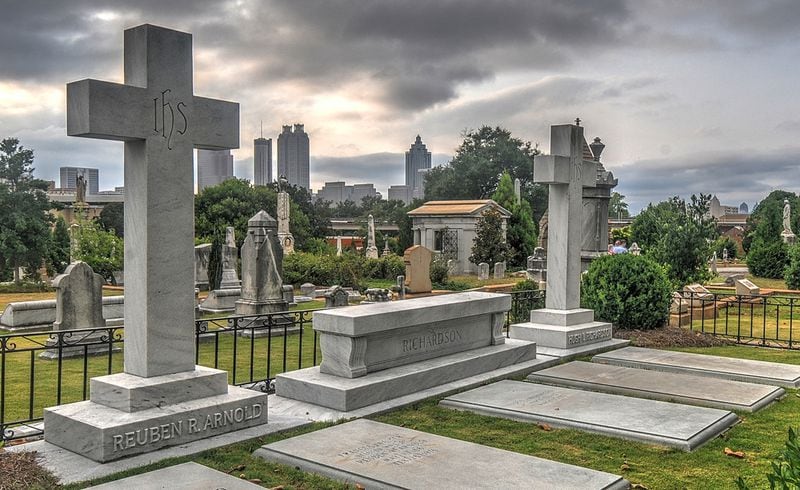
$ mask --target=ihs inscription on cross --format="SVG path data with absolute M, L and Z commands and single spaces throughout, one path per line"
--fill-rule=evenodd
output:
M 194 370 L 194 297 L 193 148 L 228 149 L 239 147 L 239 104 L 193 96 L 192 38 L 190 34 L 150 25 L 143 25 L 124 31 L 124 85 L 88 79 L 67 84 L 67 135 L 124 141 L 125 229 L 125 373 L 149 377 Z
M 549 184 L 547 282 L 546 308 L 563 310 L 580 308 L 580 257 L 582 237 L 582 187 L 595 187 L 596 173 L 596 162 L 583 160 L 583 128 L 577 125 L 558 125 L 551 127 L 551 155 L 536 157 L 534 163 L 534 181 L 538 183 Z

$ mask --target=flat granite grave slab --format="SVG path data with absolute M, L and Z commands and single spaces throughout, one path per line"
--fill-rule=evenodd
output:
M 666 351 L 635 347 L 627 347 L 621 349 L 594 356 L 592 362 L 660 371 L 688 373 L 710 377 L 792 388 L 800 388 L 800 365 L 787 364 L 690 353 Z
M 171 490 L 248 490 L 263 489 L 261 486 L 193 462 L 181 464 L 95 486 L 88 488 L 98 490 L 127 490 L 131 489 L 144 490 L 166 489 Z
M 514 488 L 543 489 L 563 488 L 604 489 L 629 488 L 629 483 L 619 476 L 490 447 L 372 421 L 362 419 L 262 446 L 253 455 L 339 480 L 362 485 L 367 488 L 392 489 L 470 488 L 510 489 Z
M 528 422 L 546 423 L 555 427 L 576 429 L 630 440 L 673 447 L 686 451 L 691 451 L 717 436 L 739 421 L 738 417 L 730 411 L 643 399 L 507 380 L 498 382 L 448 397 L 439 403 L 445 407 Z
M 618 366 L 575 361 L 534 372 L 526 378 L 537 383 L 666 401 L 731 410 L 754 412 L 768 405 L 785 394 L 785 389 L 777 387 L 678 373 L 668 373 Z
M 480 348 L 383 370 L 360 377 L 350 378 L 323 373 L 319 366 L 278 374 L 276 380 L 276 395 L 337 410 L 347 412 L 467 377 L 536 359 L 536 344 L 518 340 L 510 339 L 504 344 Z M 555 360 L 546 356 L 541 362 L 550 366 Z

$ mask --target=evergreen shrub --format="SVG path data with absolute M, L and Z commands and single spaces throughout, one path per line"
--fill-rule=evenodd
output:
M 789 261 L 787 245 L 780 241 L 776 241 L 769 243 L 765 243 L 759 240 L 753 243 L 747 258 L 747 262 L 750 273 L 757 277 L 779 279 L 783 278 Z
M 792 245 L 788 250 L 788 264 L 785 270 L 784 278 L 788 288 L 797 290 L 800 289 L 800 244 Z
M 671 292 L 670 283 L 663 268 L 647 256 L 637 256 L 630 254 L 605 255 L 594 260 L 582 280 L 581 293 L 581 302 L 583 307 L 593 309 L 598 320 L 613 323 L 615 327 L 625 329 L 651 329 L 663 326 L 668 318 Z

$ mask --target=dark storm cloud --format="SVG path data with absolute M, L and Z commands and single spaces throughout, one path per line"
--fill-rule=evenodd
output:
M 393 109 L 419 110 L 456 97 L 459 85 L 488 79 L 504 68 L 524 69 L 567 64 L 576 57 L 621 42 L 619 26 L 631 20 L 623 0 L 605 0 L 601 2 L 563 1 L 498 1 L 469 0 L 423 3 L 408 1 L 363 2 L 354 0 L 267 2 L 171 1 L 103 2 L 86 0 L 70 2 L 20 2 L 4 10 L 14 12 L 12 20 L 0 32 L 0 57 L 5 61 L 0 79 L 62 82 L 120 68 L 121 29 L 146 22 L 191 31 L 204 48 L 220 48 L 223 58 L 235 66 L 241 59 L 256 65 L 249 85 L 261 85 L 280 80 L 293 81 L 321 89 L 361 79 L 377 81 L 382 89 L 372 96 Z M 107 20 L 100 20 L 95 14 L 103 14 Z
M 615 167 L 611 169 L 619 180 L 617 191 L 624 194 L 633 211 L 637 212 L 649 203 L 656 203 L 676 195 L 686 198 L 692 194 L 716 194 L 724 204 L 737 205 L 743 201 L 752 204 L 762 199 L 775 188 L 795 192 L 800 191 L 800 167 L 798 163 L 799 148 L 785 148 L 780 150 L 765 152 L 758 151 L 701 153 L 696 155 L 647 160 Z

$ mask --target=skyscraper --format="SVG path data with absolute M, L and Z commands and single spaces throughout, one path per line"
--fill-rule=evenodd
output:
M 206 150 L 198 149 L 197 153 L 198 171 L 197 169 L 198 183 L 198 191 L 202 190 L 206 187 L 213 186 L 233 177 L 233 157 L 230 150 Z
M 272 166 L 272 139 L 266 139 L 262 136 L 254 140 L 254 175 L 253 184 L 263 186 L 270 184 L 273 181 L 271 168 Z
M 91 168 L 71 167 L 60 167 L 60 187 L 63 189 L 76 189 L 76 182 L 79 175 L 84 177 L 87 182 L 87 194 L 97 195 L 99 191 L 99 173 L 98 169 Z
M 309 136 L 305 133 L 303 124 L 294 124 L 294 129 L 289 125 L 283 125 L 282 131 L 277 140 L 277 154 L 278 177 L 281 176 L 287 177 L 288 183 L 298 185 L 310 191 L 309 166 Z
M 418 134 L 415 141 L 405 155 L 405 183 L 408 188 L 412 198 L 424 198 L 424 172 L 431 168 L 431 152 L 427 151 L 426 145 L 422 143 L 421 137 Z

